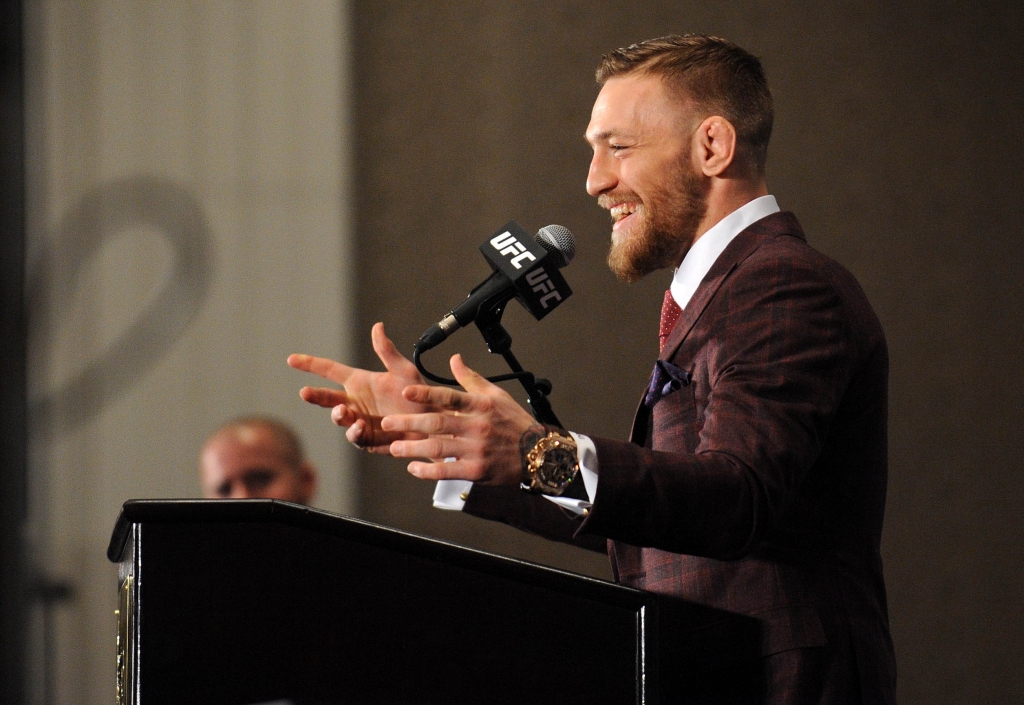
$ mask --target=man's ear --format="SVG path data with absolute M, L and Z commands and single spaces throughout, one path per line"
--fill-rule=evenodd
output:
M 708 177 L 721 176 L 733 162 L 736 156 L 737 136 L 735 128 L 729 120 L 720 116 L 711 116 L 702 121 L 694 136 L 696 153 L 699 167 L 704 175 Z

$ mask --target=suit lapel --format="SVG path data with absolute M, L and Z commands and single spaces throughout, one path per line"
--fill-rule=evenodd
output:
M 756 249 L 759 239 L 755 236 L 748 236 L 749 228 L 736 236 L 718 258 L 693 295 L 673 328 L 659 357 L 660 360 L 669 361 L 698 320 L 706 307 L 725 280 L 742 260 Z M 650 447 L 652 410 L 646 406 L 642 397 L 637 409 L 630 432 L 630 442 L 645 447 Z
M 805 240 L 804 234 L 794 214 L 790 212 L 778 212 L 757 221 L 736 236 L 717 259 L 691 298 L 674 327 L 659 358 L 667 361 L 673 357 L 681 344 L 689 334 L 718 290 L 740 263 L 756 250 L 765 237 L 792 235 Z M 639 446 L 646 446 L 650 438 L 650 424 L 651 410 L 646 407 L 641 398 L 630 432 L 630 441 Z
M 734 238 L 717 259 L 694 293 L 675 325 L 667 340 L 659 359 L 670 360 L 698 320 L 725 280 L 729 277 L 739 264 L 757 249 L 763 239 L 767 237 L 789 234 L 805 239 L 803 232 L 794 215 L 789 212 L 778 212 L 756 221 Z

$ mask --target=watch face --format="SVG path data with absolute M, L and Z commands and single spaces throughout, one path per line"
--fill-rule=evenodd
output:
M 547 437 L 540 439 L 527 456 L 528 467 L 532 478 L 530 487 L 545 494 L 560 495 L 574 478 L 579 470 L 575 441 L 571 438 L 551 431 Z
M 543 461 L 537 472 L 538 480 L 545 485 L 552 487 L 563 488 L 572 481 L 577 469 L 577 462 L 575 449 L 561 445 L 548 449 L 544 454 Z

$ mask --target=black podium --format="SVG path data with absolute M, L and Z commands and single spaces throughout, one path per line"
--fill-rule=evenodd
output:
M 118 612 L 118 699 L 123 705 L 245 705 L 286 702 L 296 705 L 491 703 L 706 703 L 749 702 L 756 694 L 759 628 L 755 620 L 654 594 L 441 542 L 300 506 L 272 500 L 137 500 L 124 503 L 110 542 L 108 557 L 119 564 L 120 606 Z

